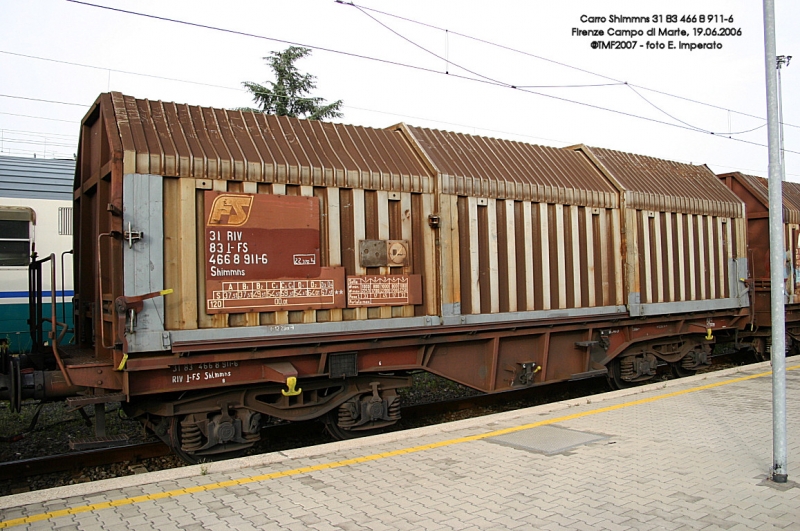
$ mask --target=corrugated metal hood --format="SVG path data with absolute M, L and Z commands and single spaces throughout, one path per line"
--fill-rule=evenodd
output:
M 447 194 L 610 208 L 618 207 L 618 193 L 604 175 L 580 154 L 564 150 L 512 141 L 429 129 L 400 124 L 394 128 L 405 132 L 439 175 L 441 192 Z
M 713 172 L 705 165 L 694 165 L 606 149 L 577 145 L 565 149 L 582 153 L 616 184 L 624 195 L 625 207 L 641 210 L 648 210 L 731 217 L 744 217 L 744 206 L 742 201 L 718 180 Z
M 169 176 L 358 188 L 378 190 L 432 192 L 433 175 L 398 132 L 234 110 L 219 109 L 135 98 L 113 92 L 101 95 L 84 120 L 88 120 L 100 108 L 111 136 L 119 138 L 114 147 L 122 152 L 124 173 L 155 174 Z

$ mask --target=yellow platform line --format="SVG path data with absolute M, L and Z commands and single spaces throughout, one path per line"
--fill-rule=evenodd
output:
M 172 498 L 194 493 L 300 475 L 318 471 L 349 466 L 407 454 L 420 452 L 498 436 L 626 408 L 641 405 L 705 390 L 771 375 L 771 371 L 740 377 L 627 402 L 503 429 L 422 445 L 333 462 L 225 481 L 145 495 L 48 512 L 20 518 L 0 521 L 0 529 L 61 517 L 167 498 Z M 787 371 L 799 369 L 800 364 L 786 368 Z

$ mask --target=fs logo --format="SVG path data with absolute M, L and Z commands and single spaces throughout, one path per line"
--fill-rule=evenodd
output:
M 249 219 L 254 196 L 244 195 L 237 195 L 223 194 L 216 197 L 211 207 L 207 225 L 228 226 L 240 226 L 245 224 Z

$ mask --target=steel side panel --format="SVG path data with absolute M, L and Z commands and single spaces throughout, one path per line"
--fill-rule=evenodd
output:
M 560 318 L 567 318 L 584 317 L 617 314 L 626 314 L 627 310 L 625 306 L 607 306 L 599 307 L 533 311 L 519 312 L 510 312 L 494 314 L 480 314 L 443 317 L 443 324 L 448 325 L 477 324 L 531 321 Z
M 159 175 L 139 174 L 126 174 L 123 178 L 123 226 L 125 230 L 139 231 L 143 233 L 142 239 L 129 246 L 126 241 L 123 245 L 124 296 L 143 295 L 164 289 L 163 254 L 163 177 Z M 164 342 L 164 297 L 156 297 L 143 301 L 143 311 L 137 313 L 134 334 L 127 333 L 128 345 L 128 352 L 139 352 L 168 349 L 168 342 Z
M 696 312 L 701 312 L 717 310 L 732 309 L 746 307 L 739 298 L 727 298 L 725 299 L 720 299 L 693 301 L 664 303 L 656 303 L 635 305 L 631 305 L 630 316 L 653 316 L 677 313 Z

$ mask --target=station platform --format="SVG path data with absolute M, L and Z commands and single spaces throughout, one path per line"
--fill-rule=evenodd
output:
M 486 529 L 661 530 L 747 530 L 800 529 L 800 447 L 800 357 L 787 358 L 788 482 L 780 485 L 768 480 L 772 459 L 771 373 L 768 362 L 574 400 L 446 424 L 313 447 L 4 497 L 0 499 L 0 528 L 75 531 L 134 531 L 363 530 L 482 530 Z

